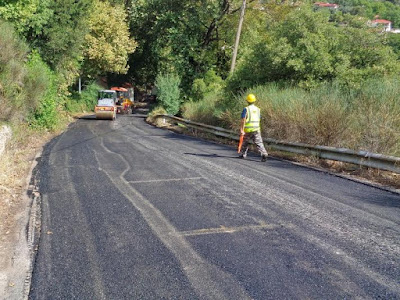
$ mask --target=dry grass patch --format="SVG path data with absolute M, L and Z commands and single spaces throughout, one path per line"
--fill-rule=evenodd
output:
M 38 152 L 46 142 L 55 135 L 54 133 L 40 132 L 42 133 L 35 132 L 22 124 L 20 127 L 13 128 L 13 138 L 7 145 L 6 150 L 0 158 L 0 254 L 0 268 L 6 266 L 11 263 L 12 254 L 13 247 L 20 234 L 21 228 L 18 223 L 26 209 L 30 204 L 24 196 L 29 180 L 30 172 L 33 160 Z

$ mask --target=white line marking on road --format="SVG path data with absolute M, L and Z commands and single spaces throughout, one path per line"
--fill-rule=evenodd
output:
M 140 183 L 145 183 L 162 182 L 180 181 L 195 180 L 199 180 L 204 178 L 202 177 L 192 177 L 190 178 L 177 178 L 165 179 L 147 180 L 129 181 L 128 182 L 133 184 Z

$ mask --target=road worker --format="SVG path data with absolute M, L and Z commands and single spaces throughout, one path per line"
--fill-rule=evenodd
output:
M 267 161 L 268 154 L 264 146 L 261 134 L 260 127 L 260 120 L 261 116 L 260 113 L 260 109 L 253 104 L 256 102 L 256 98 L 254 94 L 249 94 L 246 98 L 246 100 L 249 105 L 243 109 L 241 116 L 240 133 L 243 137 L 243 143 L 241 148 L 239 158 L 246 158 L 248 150 L 249 140 L 252 139 L 257 148 L 261 155 L 261 161 Z

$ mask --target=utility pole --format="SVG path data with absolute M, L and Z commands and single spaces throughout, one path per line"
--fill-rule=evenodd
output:
M 238 28 L 237 30 L 236 37 L 233 54 L 231 66 L 230 73 L 233 73 L 235 68 L 236 60 L 238 49 L 241 32 L 244 17 L 246 5 L 246 0 L 243 0 L 240 16 Z

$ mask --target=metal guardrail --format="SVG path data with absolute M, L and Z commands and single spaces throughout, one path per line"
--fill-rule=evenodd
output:
M 302 143 L 286 142 L 280 141 L 273 139 L 267 138 L 263 140 L 271 149 L 321 158 L 355 164 L 361 166 L 384 170 L 390 171 L 400 174 L 400 157 L 389 156 L 363 151 L 355 151 L 344 148 L 338 148 L 323 146 L 315 146 Z M 165 123 L 167 119 L 172 120 L 177 124 L 183 124 L 187 127 L 214 134 L 215 135 L 235 140 L 239 140 L 239 136 L 237 132 L 196 122 L 169 115 L 158 115 L 154 118 L 163 118 Z

